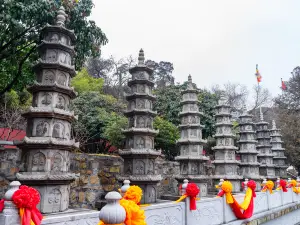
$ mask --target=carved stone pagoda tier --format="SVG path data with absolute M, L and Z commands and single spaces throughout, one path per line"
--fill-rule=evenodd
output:
M 179 115 L 181 119 L 181 123 L 179 126 L 181 137 L 177 142 L 179 146 L 180 150 L 180 155 L 174 159 L 180 162 L 180 175 L 177 175 L 176 178 L 180 184 L 184 179 L 188 179 L 195 183 L 200 187 L 201 191 L 201 196 L 207 196 L 207 181 L 208 177 L 206 173 L 205 163 L 210 159 L 203 155 L 203 143 L 206 143 L 206 141 L 202 139 L 202 129 L 203 127 L 200 123 L 200 118 L 201 114 L 198 107 L 198 96 L 197 98 L 198 91 L 193 87 L 192 78 L 189 74 L 188 80 L 188 84 L 187 89 L 181 92 L 182 98 L 181 104 L 182 106 L 182 110 Z
M 42 213 L 52 213 L 67 210 L 69 205 L 69 200 L 70 184 L 73 180 L 75 176 L 69 171 L 70 163 L 70 151 L 77 145 L 71 135 L 71 123 L 74 119 L 74 113 L 70 111 L 70 100 L 76 96 L 74 90 L 70 86 L 70 80 L 75 74 L 75 68 L 73 64 L 75 36 L 73 32 L 65 27 L 66 14 L 62 6 L 58 12 L 56 25 L 48 25 L 43 28 L 41 35 L 42 40 L 38 50 L 40 57 L 37 63 L 33 68 L 36 74 L 36 82 L 29 89 L 33 95 L 32 107 L 23 116 L 27 118 L 27 126 L 26 135 L 23 141 L 16 143 L 22 150 L 22 162 L 24 170 L 17 174 L 17 179 L 23 184 L 35 187 L 39 192 L 41 197 L 41 201 L 38 207 Z
M 282 148 L 282 142 L 283 144 L 281 132 L 280 134 L 281 129 L 278 129 L 276 126 L 275 120 L 273 120 L 272 123 L 271 136 L 270 134 L 271 139 L 272 151 L 274 156 L 273 158 L 273 162 L 275 166 L 275 176 L 278 177 L 283 178 L 287 178 L 287 172 L 288 164 L 287 166 L 286 161 L 287 157 L 284 155 L 285 149 L 286 148 Z
M 239 151 L 237 152 L 240 156 L 241 160 L 240 165 L 240 173 L 243 177 L 243 178 L 255 180 L 255 181 L 260 183 L 261 181 L 259 174 L 259 164 L 257 160 L 258 151 L 256 149 L 256 142 L 257 144 L 256 138 L 255 125 L 253 121 L 252 120 L 252 115 L 250 115 L 247 111 L 246 107 L 244 105 L 244 109 L 242 115 L 239 116 Z
M 214 180 L 216 184 L 219 183 L 220 179 L 226 179 L 231 181 L 233 185 L 233 192 L 240 192 L 241 188 L 241 183 L 242 177 L 238 173 L 238 169 L 239 163 L 236 159 L 235 152 L 239 149 L 234 146 L 234 139 L 235 135 L 234 135 L 232 130 L 231 113 L 231 107 L 225 102 L 227 102 L 226 98 L 222 95 L 216 107 L 216 132 L 215 136 L 216 142 L 216 146 L 212 148 L 214 151 L 214 159 L 213 163 L 215 167 L 215 171 Z
M 258 161 L 260 164 L 259 171 L 261 178 L 273 179 L 277 178 L 275 176 L 275 166 L 273 163 L 273 158 L 274 156 L 272 150 L 272 146 L 270 143 L 271 138 L 270 135 L 270 131 L 268 128 L 268 122 L 264 121 L 263 115 L 261 109 L 260 110 L 260 122 L 256 123 L 256 127 L 257 139 L 258 143 L 256 147 L 259 153 L 258 156 Z
M 152 203 L 156 202 L 157 196 L 157 185 L 162 178 L 161 175 L 156 174 L 155 169 L 155 160 L 162 152 L 154 150 L 154 138 L 158 131 L 153 129 L 153 118 L 157 115 L 153 110 L 153 104 L 155 97 L 152 93 L 152 91 L 154 84 L 150 79 L 153 70 L 146 66 L 144 62 L 145 60 L 143 50 L 140 50 L 138 60 L 138 65 L 130 69 L 129 71 L 132 75 L 132 79 L 128 83 L 128 85 L 131 89 L 131 94 L 126 96 L 128 103 L 128 108 L 125 114 L 128 118 L 129 124 L 129 128 L 123 131 L 126 137 L 126 142 L 125 149 L 119 151 L 119 153 L 124 160 L 124 168 L 123 175 L 118 177 L 118 181 L 130 180 L 132 185 L 139 185 L 143 190 L 143 196 L 142 203 Z

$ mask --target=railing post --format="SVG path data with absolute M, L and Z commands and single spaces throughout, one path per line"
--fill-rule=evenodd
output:
M 125 209 L 121 206 L 119 202 L 122 197 L 120 194 L 120 193 L 113 191 L 114 192 L 109 192 L 105 197 L 106 201 L 107 199 L 107 204 L 102 208 L 99 214 L 99 219 L 106 225 L 110 225 L 123 224 L 126 218 L 126 213 Z
M 18 209 L 17 208 L 13 202 L 12 199 L 13 194 L 19 189 L 20 185 L 21 185 L 19 181 L 14 181 L 10 183 L 8 191 L 5 193 L 4 198 L 4 208 L 2 213 L 0 213 L 0 223 L 1 225 L 20 224 L 19 213 Z
M 130 181 L 128 180 L 124 180 L 123 182 L 123 186 L 121 188 L 121 196 L 123 197 L 126 192 L 130 186 Z

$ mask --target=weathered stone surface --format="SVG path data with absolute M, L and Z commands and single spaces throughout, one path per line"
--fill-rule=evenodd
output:
M 274 156 L 272 150 L 272 146 L 270 142 L 271 139 L 270 134 L 270 130 L 268 129 L 268 125 L 269 123 L 264 121 L 263 114 L 260 108 L 260 122 L 256 123 L 256 127 L 257 139 L 258 143 L 256 147 L 259 153 L 258 156 L 258 162 L 260 163 L 259 172 L 261 177 L 264 178 L 271 179 L 275 179 L 275 166 L 273 163 L 273 158 Z
M 215 184 L 219 183 L 219 179 L 227 179 L 231 181 L 233 185 L 233 192 L 239 192 L 241 189 L 241 181 L 242 177 L 238 173 L 238 167 L 240 162 L 236 158 L 235 152 L 238 148 L 234 146 L 234 139 L 235 135 L 233 134 L 232 127 L 233 127 L 231 119 L 231 112 L 230 114 L 231 107 L 228 105 L 227 100 L 224 95 L 222 95 L 216 107 L 216 132 L 215 136 L 216 140 L 216 145 L 213 149 L 215 153 L 214 154 L 214 159 L 213 163 L 215 167 L 215 174 L 214 176 L 215 180 Z
M 154 150 L 154 136 L 159 132 L 153 129 L 153 119 L 156 114 L 153 110 L 153 103 L 155 97 L 152 93 L 154 83 L 150 78 L 153 72 L 153 70 L 146 66 L 143 49 L 139 53 L 138 64 L 128 71 L 132 74 L 132 78 L 128 83 L 128 85 L 131 89 L 131 93 L 126 98 L 128 102 L 128 108 L 125 114 L 128 118 L 129 123 L 128 128 L 123 131 L 126 137 L 125 149 L 119 150 L 119 153 L 124 160 L 124 169 L 118 179 L 121 183 L 125 180 L 130 180 L 132 184 L 139 185 L 143 190 L 144 194 L 141 203 L 152 203 L 156 202 L 157 196 L 157 185 L 161 179 L 161 175 L 155 174 L 155 160 L 162 152 Z
M 250 115 L 247 111 L 246 106 L 244 106 L 243 112 L 239 117 L 239 137 L 240 137 L 238 142 L 239 144 L 239 151 L 237 152 L 240 156 L 241 160 L 240 165 L 240 171 L 243 178 L 251 179 L 256 181 L 260 183 L 261 179 L 259 175 L 259 164 L 257 160 L 258 151 L 256 149 L 256 142 L 257 144 L 256 138 L 255 125 L 253 121 L 252 120 L 252 115 Z M 256 189 L 260 190 L 260 186 L 258 184 Z

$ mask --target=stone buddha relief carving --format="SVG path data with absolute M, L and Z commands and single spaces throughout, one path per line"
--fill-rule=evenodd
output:
M 61 37 L 60 42 L 65 45 L 69 45 L 67 37 L 63 35 L 61 35 Z
M 57 82 L 59 84 L 65 86 L 67 86 L 67 76 L 62 72 L 61 71 L 58 75 Z
M 61 51 L 59 54 L 59 62 L 62 63 L 69 65 L 71 65 L 71 58 L 69 53 Z
M 234 153 L 232 151 L 228 151 L 230 152 L 227 152 L 227 159 L 229 160 L 233 160 L 234 158 Z
M 196 116 L 191 116 L 190 118 L 192 119 L 190 120 L 191 124 L 196 124 L 198 121 L 198 117 Z
M 145 79 L 145 73 L 141 71 L 137 73 L 136 74 L 136 79 Z
M 55 138 L 63 139 L 64 137 L 65 128 L 63 123 L 58 122 L 54 124 L 53 128 L 52 137 Z
M 134 127 L 134 117 L 130 117 L 128 122 L 128 126 L 129 128 Z
M 191 164 L 191 173 L 193 174 L 197 174 L 198 172 L 198 168 L 197 163 L 193 162 L 191 162 L 190 166 Z
M 147 174 L 154 174 L 154 161 L 152 160 L 148 160 L 148 163 Z
M 66 100 L 65 99 L 62 95 L 58 94 L 57 98 L 57 102 L 55 107 L 61 109 L 65 109 L 65 104 Z
M 145 109 L 151 109 L 151 101 L 147 99 L 145 101 Z
M 36 153 L 35 153 L 32 158 L 32 171 L 35 172 L 44 172 L 45 170 L 46 158 L 44 154 L 40 152 Z
M 140 128 L 145 128 L 145 121 L 146 117 L 142 116 L 139 116 L 137 122 L 137 127 Z
M 187 155 L 188 153 L 187 149 L 188 147 L 184 145 L 180 148 L 182 148 L 182 155 Z
M 147 129 L 148 128 L 152 128 L 153 126 L 152 127 L 153 119 L 151 118 L 149 118 L 145 121 L 147 121 L 146 124 Z
M 188 170 L 187 164 L 185 163 L 183 163 L 182 166 L 182 172 L 180 173 L 184 174 L 187 174 Z
M 52 95 L 51 93 L 47 93 L 47 92 L 43 94 L 41 98 L 41 105 L 44 106 L 49 106 L 52 102 Z
M 57 153 L 53 156 L 53 163 L 52 161 L 51 171 L 56 172 L 64 171 L 63 170 L 63 158 L 61 154 Z
M 49 206 L 50 207 L 52 208 L 52 212 L 59 212 L 60 210 L 62 194 L 60 190 L 57 188 L 56 188 L 52 190 L 49 194 L 48 200 Z
M 145 173 L 145 163 L 143 161 L 139 160 L 137 161 L 136 162 L 135 168 L 136 174 L 140 175 L 144 175 Z
M 145 93 L 145 86 L 143 85 L 138 84 L 137 87 L 137 92 L 141 93 Z
M 124 163 L 124 170 L 126 175 L 131 175 L 132 173 L 132 159 L 130 159 L 126 162 L 128 163 Z
M 137 108 L 140 109 L 145 109 L 145 100 L 143 99 L 137 99 Z
M 50 42 L 54 43 L 58 43 L 59 42 L 59 38 L 58 34 L 54 33 L 52 33 L 50 38 Z
M 50 70 L 45 70 L 43 76 L 43 78 L 42 83 L 47 84 L 53 84 L 55 80 L 55 75 L 54 71 Z
M 51 50 L 47 50 L 46 57 L 46 61 L 49 62 L 56 62 L 57 60 L 57 54 L 58 54 L 57 50 L 49 49 Z
M 148 201 L 151 202 L 155 202 L 156 200 L 156 191 L 154 187 L 149 187 L 148 197 Z
M 37 124 L 36 129 L 36 135 L 37 137 L 41 137 L 48 136 L 49 128 L 50 126 L 48 122 L 45 121 L 41 121 Z
M 183 117 L 182 120 L 182 124 L 185 124 L 183 125 L 188 124 L 188 117 Z
M 191 131 L 190 136 L 191 134 L 191 138 L 197 138 L 197 131 L 198 130 L 194 129 L 189 130 Z
M 134 143 L 133 138 L 128 138 L 128 146 L 129 148 L 133 148 L 134 147 L 133 144 Z
M 142 137 L 138 137 L 136 142 L 136 146 L 139 148 L 145 148 L 145 139 Z

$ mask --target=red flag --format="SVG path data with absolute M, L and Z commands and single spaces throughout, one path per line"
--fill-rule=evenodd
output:
M 258 69 L 258 63 L 256 66 L 256 73 L 255 73 L 257 80 L 258 83 L 260 83 L 262 79 L 262 77 Z
M 281 77 L 281 89 L 283 90 L 287 90 L 286 84 L 285 83 L 282 79 Z

